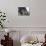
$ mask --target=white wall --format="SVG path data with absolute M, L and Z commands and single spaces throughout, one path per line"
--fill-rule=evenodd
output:
M 9 22 L 7 22 L 6 26 L 9 27 L 46 27 L 46 0 L 31 0 L 33 1 L 29 0 L 0 0 L 0 9 L 3 11 L 5 11 Z M 30 16 L 18 16 L 18 7 L 22 7 L 21 6 L 29 7 L 30 9 Z M 32 10 L 32 11 L 31 12 L 31 10 Z

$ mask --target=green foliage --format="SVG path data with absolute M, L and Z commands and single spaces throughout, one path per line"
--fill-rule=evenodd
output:
M 6 19 L 6 17 L 5 13 L 0 11 L 0 27 L 3 28 L 5 26 L 3 26 Z

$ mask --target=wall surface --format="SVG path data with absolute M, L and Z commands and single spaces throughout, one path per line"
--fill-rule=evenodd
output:
M 46 27 L 46 0 L 0 0 L 0 10 L 4 11 L 5 12 L 6 12 L 8 22 L 6 23 L 6 27 Z M 18 16 L 18 7 L 22 7 L 21 6 L 29 7 L 30 9 L 30 16 Z

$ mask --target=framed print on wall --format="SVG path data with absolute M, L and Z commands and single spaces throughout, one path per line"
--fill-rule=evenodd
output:
M 30 16 L 29 7 L 18 7 L 18 15 L 21 16 Z

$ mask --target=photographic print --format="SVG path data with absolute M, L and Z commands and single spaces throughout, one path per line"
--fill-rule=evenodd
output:
M 18 7 L 18 15 L 21 16 L 29 16 L 30 15 L 29 8 L 30 7 Z

